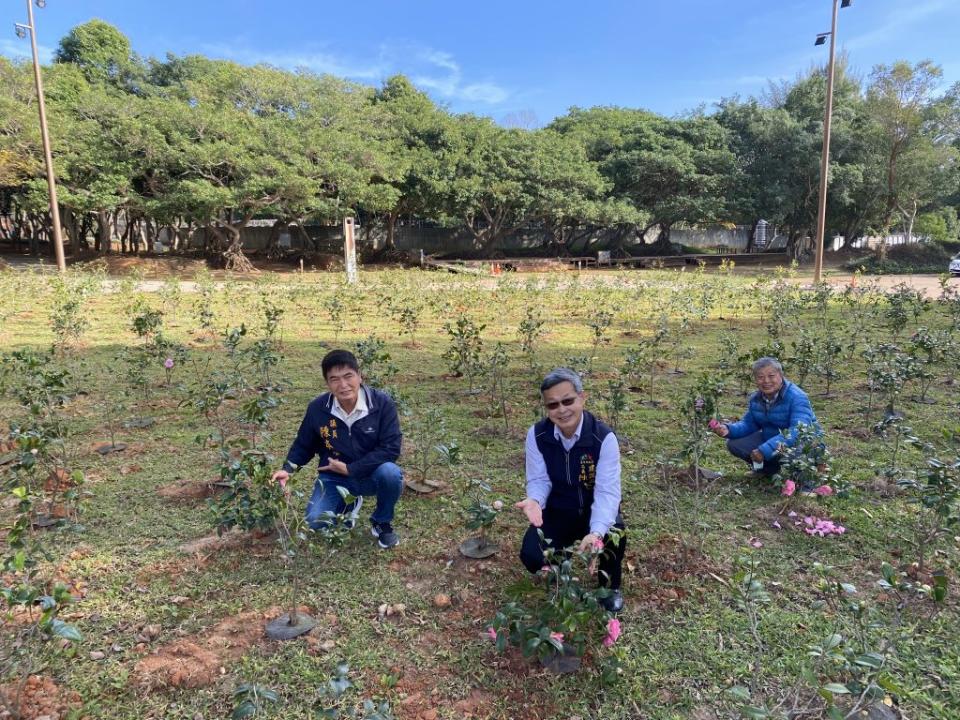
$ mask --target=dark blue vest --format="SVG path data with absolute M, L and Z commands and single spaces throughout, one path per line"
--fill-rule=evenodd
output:
M 544 459 L 552 486 L 547 507 L 589 513 L 593 503 L 593 492 L 596 482 L 596 467 L 603 441 L 613 431 L 589 412 L 584 411 L 580 438 L 568 453 L 554 434 L 554 424 L 547 417 L 534 425 L 536 444 Z

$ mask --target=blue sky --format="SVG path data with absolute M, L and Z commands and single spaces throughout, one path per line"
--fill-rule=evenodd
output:
M 47 58 L 70 27 L 96 17 L 113 23 L 130 38 L 135 51 L 146 56 L 199 53 L 249 64 L 264 62 L 287 68 L 301 66 L 375 85 L 392 74 L 401 72 L 454 112 L 472 112 L 527 125 L 544 124 L 571 106 L 615 105 L 641 107 L 672 116 L 734 94 L 745 96 L 762 93 L 770 81 L 788 80 L 826 58 L 826 47 L 813 47 L 814 36 L 830 28 L 830 0 L 600 0 L 589 2 L 562 0 L 490 0 L 470 3 L 447 0 L 355 0 L 351 3 L 286 0 L 132 2 L 128 0 L 48 0 L 46 8 L 37 11 L 38 39 Z M 852 65 L 864 77 L 876 63 L 929 58 L 944 68 L 944 87 L 960 80 L 960 0 L 854 0 L 853 7 L 839 11 L 839 49 L 847 51 Z M 0 26 L 11 31 L 0 39 L 0 55 L 26 56 L 30 46 L 13 35 L 13 21 L 25 22 L 23 2 L 9 0 L 3 3 Z

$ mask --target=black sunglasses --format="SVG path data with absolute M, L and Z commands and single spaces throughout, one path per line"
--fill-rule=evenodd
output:
M 545 402 L 544 404 L 547 410 L 551 411 L 558 409 L 562 404 L 564 407 L 568 407 L 575 403 L 578 398 L 577 395 L 573 397 L 568 397 L 558 401 Z

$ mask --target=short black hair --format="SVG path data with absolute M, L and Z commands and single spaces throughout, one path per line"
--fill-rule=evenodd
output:
M 337 349 L 326 354 L 322 360 L 321 365 L 323 377 L 326 378 L 330 370 L 339 367 L 347 367 L 359 373 L 360 369 L 357 359 L 351 352 L 341 349 Z

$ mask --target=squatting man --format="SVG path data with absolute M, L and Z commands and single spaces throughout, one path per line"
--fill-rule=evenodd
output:
M 551 371 L 541 383 L 540 393 L 547 416 L 529 428 L 525 446 L 526 474 L 526 498 L 515 505 L 524 512 L 530 524 L 523 538 L 520 559 L 531 573 L 537 573 L 545 564 L 544 549 L 541 545 L 539 529 L 549 545 L 560 550 L 575 545 L 583 552 L 602 543 L 603 547 L 599 560 L 599 584 L 609 588 L 610 593 L 600 601 L 607 611 L 616 613 L 623 609 L 624 602 L 621 591 L 622 565 L 626 547 L 625 528 L 620 515 L 621 495 L 621 467 L 618 441 L 612 430 L 584 408 L 586 397 L 579 374 L 567 368 L 558 368 Z M 610 534 L 611 527 L 619 531 L 616 542 Z
M 273 474 L 273 480 L 285 485 L 291 475 L 319 455 L 316 481 L 306 511 L 307 524 L 314 530 L 322 528 L 333 515 L 347 515 L 351 525 L 356 522 L 365 496 L 376 496 L 376 506 L 370 518 L 371 532 L 383 549 L 396 547 L 401 540 L 392 525 L 395 507 L 403 488 L 403 474 L 396 462 L 400 454 L 402 438 L 396 406 L 389 395 L 364 384 L 356 357 L 347 350 L 333 350 L 322 359 L 321 370 L 328 390 L 310 402 L 282 469 Z M 339 487 L 356 498 L 348 509 Z

